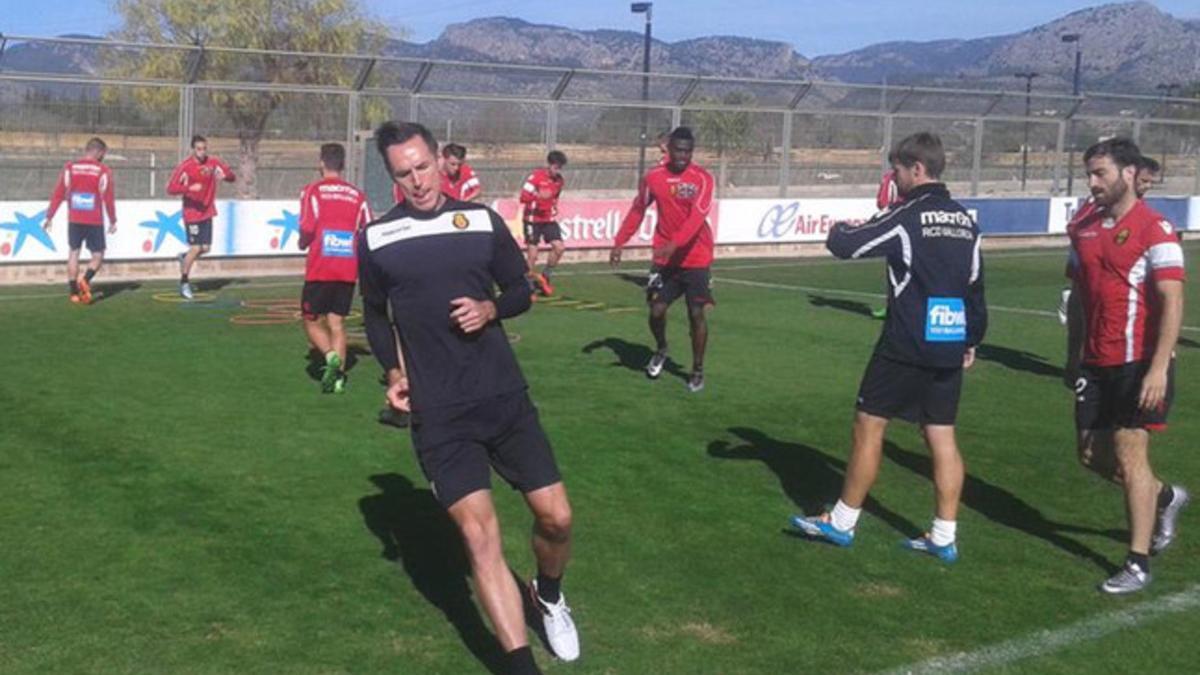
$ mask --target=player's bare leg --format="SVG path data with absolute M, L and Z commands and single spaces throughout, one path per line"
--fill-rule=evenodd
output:
M 1118 485 L 1123 483 L 1120 465 L 1117 460 L 1114 442 L 1114 435 L 1111 430 L 1103 429 L 1082 430 L 1078 433 L 1077 442 L 1078 459 L 1083 466 L 1103 478 Z
M 551 249 L 548 255 L 548 261 L 541 274 L 542 286 L 544 292 L 548 295 L 553 295 L 554 290 L 550 280 L 557 266 L 563 255 L 565 248 L 564 244 L 560 239 L 550 242 Z
M 99 272 L 103 264 L 104 258 L 104 254 L 103 250 L 98 252 L 92 252 L 90 258 L 88 268 L 92 277 Z
M 331 345 L 331 349 L 336 352 L 342 364 L 345 364 L 347 360 L 347 340 L 343 316 L 334 313 L 330 313 L 325 316 L 328 326 Z
M 303 321 L 304 329 L 307 337 L 311 345 L 323 355 L 333 350 L 333 343 L 328 331 L 322 323 L 320 317 L 311 318 L 305 317 Z
M 948 425 L 926 425 L 923 429 L 923 434 L 931 454 L 936 497 L 936 518 L 948 521 L 955 521 L 961 498 L 965 473 L 964 463 L 956 441 L 955 427 Z
M 69 251 L 67 266 L 68 283 L 72 302 L 78 302 L 79 291 L 78 280 L 80 249 L 73 249 Z
M 1124 480 L 1123 486 L 1125 492 L 1127 513 L 1131 532 L 1130 551 L 1139 554 L 1148 554 L 1156 515 L 1156 498 L 1161 485 L 1154 475 L 1149 461 L 1148 452 L 1149 433 L 1145 430 L 1124 428 L 1114 431 L 1116 455 Z
M 181 263 L 181 274 L 185 277 L 189 275 L 193 266 L 196 261 L 202 254 L 207 252 L 207 247 L 195 246 L 190 246 Z
M 448 512 L 458 527 L 463 538 L 480 602 L 490 620 L 503 650 L 509 652 L 528 645 L 520 592 L 503 556 L 500 529 L 490 490 L 479 490 L 464 497 L 449 507 Z
M 707 315 L 712 305 L 688 305 L 689 329 L 692 345 L 693 361 L 692 374 L 688 383 L 689 391 L 697 392 L 704 388 L 703 368 L 708 334 Z
M 655 350 L 645 369 L 647 376 L 652 379 L 657 379 L 664 369 L 667 357 L 666 318 L 669 305 L 656 301 L 650 303 L 648 324 L 655 341 Z
M 563 483 L 557 483 L 528 493 L 524 496 L 535 517 L 532 538 L 532 546 L 537 562 L 537 575 L 531 583 L 531 599 L 540 612 L 547 640 L 556 656 L 565 661 L 572 661 L 578 658 L 580 651 L 578 633 L 561 587 L 562 577 L 570 556 L 572 513 Z
M 847 505 L 856 509 L 861 509 L 869 492 L 877 477 L 882 459 L 882 451 L 884 436 L 889 420 L 885 418 L 860 411 L 856 412 L 852 435 L 853 448 L 847 466 L 846 474 L 840 500 Z

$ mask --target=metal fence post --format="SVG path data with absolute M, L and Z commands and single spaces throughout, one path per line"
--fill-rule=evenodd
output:
M 783 113 L 780 153 L 779 182 L 779 198 L 786 198 L 790 184 L 791 149 L 792 143 L 792 129 L 794 114 L 790 110 Z
M 979 192 L 979 184 L 981 176 L 982 160 L 982 147 L 984 127 L 984 118 L 977 118 L 975 122 L 974 137 L 973 158 L 971 176 L 971 192 L 972 196 L 977 196 Z
M 893 144 L 893 136 L 894 116 L 889 114 L 882 117 L 883 125 L 883 136 L 881 158 L 881 169 L 884 173 L 891 168 L 888 160 Z
M 1060 193 L 1060 188 L 1064 157 L 1064 152 L 1067 129 L 1067 125 L 1065 121 L 1058 121 L 1058 128 L 1053 172 L 1052 193 L 1056 195 Z
M 555 149 L 557 144 L 558 128 L 558 105 L 557 101 L 552 101 L 547 104 L 545 127 L 545 139 L 546 151 L 549 152 Z

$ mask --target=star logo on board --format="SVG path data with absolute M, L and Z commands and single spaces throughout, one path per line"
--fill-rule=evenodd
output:
M 298 214 L 285 209 L 282 212 L 282 217 L 274 219 L 268 221 L 268 225 L 282 229 L 277 236 L 271 239 L 271 247 L 274 249 L 285 249 L 293 234 L 299 234 L 299 227 Z
M 180 243 L 187 244 L 187 239 L 182 220 L 182 210 L 169 215 L 159 211 L 155 211 L 155 219 L 141 222 L 138 226 L 158 231 L 153 240 L 147 238 L 142 245 L 143 252 L 158 252 L 168 236 L 174 236 Z
M 4 241 L 0 246 L 0 255 L 7 256 L 15 256 L 19 254 L 28 238 L 33 238 L 51 251 L 57 251 L 48 232 L 42 229 L 46 211 L 42 210 L 31 216 L 27 216 L 19 211 L 14 213 L 15 220 L 10 222 L 0 222 L 0 230 L 8 230 L 14 232 L 15 241 Z

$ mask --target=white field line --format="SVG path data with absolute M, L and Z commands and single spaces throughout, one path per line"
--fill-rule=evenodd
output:
M 878 299 L 884 299 L 884 294 L 840 289 L 761 282 L 723 277 L 714 277 L 715 282 L 753 287 L 814 293 L 821 293 Z M 988 303 L 988 311 L 995 311 L 1057 318 L 1057 312 L 1053 311 L 1013 307 L 999 306 Z M 1182 326 L 1183 331 L 1200 332 L 1200 327 Z
M 1097 640 L 1114 633 L 1133 628 L 1166 616 L 1200 609 L 1200 583 L 1180 592 L 1147 601 L 1052 629 L 1045 629 L 1026 636 L 1001 642 L 972 651 L 937 657 L 918 663 L 887 671 L 886 675 L 915 675 L 929 673 L 967 673 L 1014 663 L 1026 659 L 1044 655 L 1081 643 Z

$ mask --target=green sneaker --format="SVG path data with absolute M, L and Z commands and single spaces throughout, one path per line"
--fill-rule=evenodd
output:
M 333 385 L 333 392 L 337 394 L 344 394 L 347 381 L 347 377 L 345 373 L 339 371 Z
M 871 310 L 871 315 L 873 318 L 881 320 L 886 319 L 888 311 L 886 306 L 882 308 Z
M 323 393 L 331 393 L 335 391 L 335 383 L 341 368 L 341 360 L 335 352 L 331 352 L 326 355 L 326 363 L 322 371 L 322 375 L 321 384 Z

